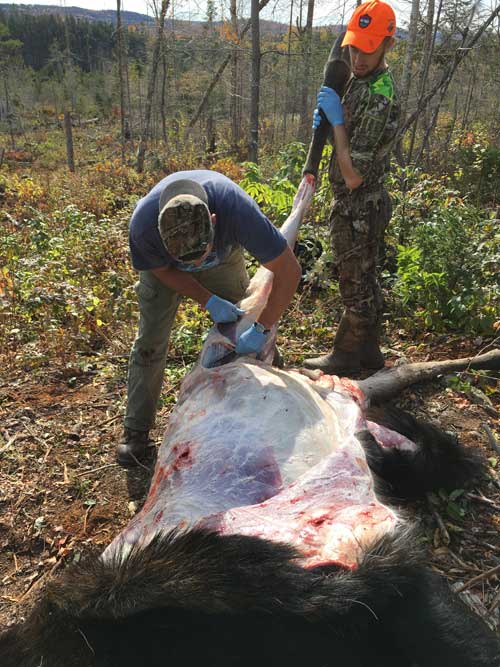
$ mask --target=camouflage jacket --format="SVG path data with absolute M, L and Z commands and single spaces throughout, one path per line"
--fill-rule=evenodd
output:
M 392 141 L 398 128 L 400 119 L 400 108 L 392 75 L 388 69 L 380 70 L 365 78 L 350 77 L 342 100 L 346 127 L 350 143 L 350 149 L 353 167 L 364 179 L 362 185 L 351 193 L 348 189 L 340 172 L 334 151 L 329 166 L 329 176 L 335 197 L 340 205 L 344 204 L 343 208 L 362 206 L 365 200 L 376 200 L 383 187 L 384 179 L 389 167 L 389 157 L 392 146 Z

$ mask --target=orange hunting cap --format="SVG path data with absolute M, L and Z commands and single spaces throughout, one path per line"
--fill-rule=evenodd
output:
M 385 37 L 394 37 L 396 30 L 396 19 L 394 11 L 390 5 L 377 0 L 371 0 L 358 6 L 351 17 L 347 27 L 347 31 L 341 46 L 345 46 L 352 45 L 367 53 L 372 53 L 379 47 Z

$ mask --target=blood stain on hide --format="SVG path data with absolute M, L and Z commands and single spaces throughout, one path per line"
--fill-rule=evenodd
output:
M 159 465 L 156 469 L 148 496 L 140 514 L 143 515 L 153 507 L 156 501 L 157 497 L 163 486 L 173 472 L 178 472 L 183 469 L 188 468 L 194 463 L 193 454 L 193 443 L 189 441 L 177 444 L 172 447 L 172 452 L 175 457 L 172 463 L 166 466 Z
M 181 443 L 173 446 L 172 451 L 176 456 L 174 460 L 169 469 L 168 474 L 173 471 L 178 471 L 184 468 L 190 467 L 194 462 L 191 442 L 187 442 L 185 443 Z
M 158 492 L 161 484 L 164 480 L 168 474 L 165 466 L 159 465 L 156 469 L 154 477 L 152 481 L 149 493 L 145 503 L 142 509 L 140 514 L 144 514 L 154 505 L 156 498 Z
M 320 516 L 322 517 L 311 518 L 309 522 L 309 524 L 316 527 L 319 526 L 323 525 L 329 518 L 328 516 Z

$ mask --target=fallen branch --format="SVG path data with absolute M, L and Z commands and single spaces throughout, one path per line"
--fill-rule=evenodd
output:
M 494 434 L 492 430 L 486 422 L 482 422 L 481 427 L 485 431 L 489 441 L 490 445 L 494 451 L 498 454 L 500 454 L 500 447 L 497 442 Z
M 481 574 L 474 577 L 467 582 L 463 584 L 460 588 L 456 589 L 455 593 L 460 593 L 470 588 L 475 584 L 496 575 L 500 572 L 500 565 L 499 565 L 486 571 Z
M 440 361 L 418 362 L 390 368 L 383 369 L 366 379 L 356 382 L 368 401 L 386 401 L 398 395 L 406 388 L 413 384 L 434 379 L 439 376 L 470 369 L 483 370 L 500 370 L 500 350 L 492 350 L 490 352 L 472 357 Z
M 118 464 L 114 463 L 109 463 L 111 464 L 106 464 L 97 468 L 92 469 L 81 472 L 76 474 L 75 477 L 81 477 L 86 475 L 95 473 L 108 468 L 118 467 Z
M 500 603 L 500 593 L 498 593 L 493 601 L 493 602 L 488 611 L 490 614 L 493 613 L 493 612 Z
M 465 496 L 470 499 L 487 504 L 489 506 L 499 511 L 500 511 L 500 507 L 493 501 L 483 496 L 474 494 L 472 493 L 466 493 Z
M 430 510 L 439 528 L 443 542 L 447 547 L 451 541 L 449 533 L 447 529 L 441 516 L 434 507 L 431 498 L 429 494 L 427 494 L 427 503 Z
M 24 602 L 28 596 L 32 594 L 34 590 L 38 589 L 43 581 L 50 576 L 62 565 L 63 559 L 61 559 L 55 563 L 55 564 L 50 570 L 45 572 L 39 577 L 33 580 L 27 590 L 23 594 L 16 602 L 20 603 Z

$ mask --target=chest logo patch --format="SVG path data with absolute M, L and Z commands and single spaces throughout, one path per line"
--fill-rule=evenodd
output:
M 359 27 L 362 28 L 367 28 L 370 24 L 372 20 L 372 17 L 367 14 L 363 14 L 359 19 Z

